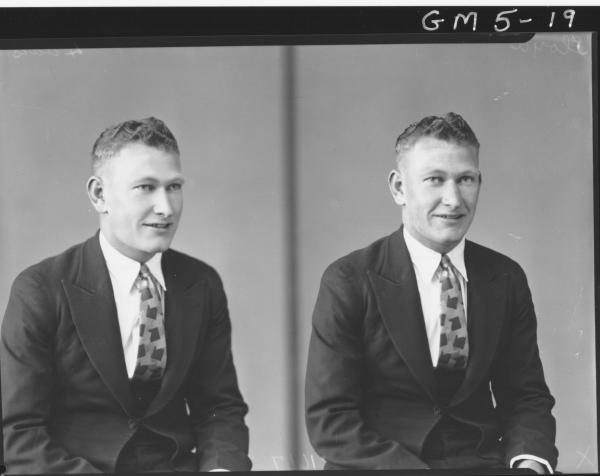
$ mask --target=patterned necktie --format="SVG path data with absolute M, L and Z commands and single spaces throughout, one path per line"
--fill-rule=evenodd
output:
M 164 316 L 159 285 L 148 269 L 146 265 L 142 263 L 136 283 L 136 287 L 140 292 L 140 339 L 136 366 L 133 379 L 148 381 L 162 378 L 166 365 L 166 342 L 164 326 Z
M 440 266 L 441 298 L 441 318 L 440 349 L 438 363 L 439 367 L 454 369 L 462 369 L 466 367 L 468 356 L 468 339 L 465 313 L 460 283 L 457 273 L 446 255 L 442 255 Z

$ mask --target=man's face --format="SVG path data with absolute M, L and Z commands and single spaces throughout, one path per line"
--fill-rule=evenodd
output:
M 409 233 L 427 247 L 441 253 L 446 253 L 456 246 L 466 233 L 474 217 L 480 187 L 481 177 L 478 165 L 478 151 L 472 147 L 426 137 L 418 140 L 402 159 L 398 171 L 393 171 L 390 176 L 390 187 L 396 203 L 403 207 L 403 223 Z
M 182 210 L 183 204 L 182 188 L 183 178 L 178 155 L 139 143 L 133 143 L 127 145 L 105 163 L 98 172 L 102 186 L 102 203 L 95 208 L 101 212 L 101 228 L 110 243 L 123 254 L 139 262 L 144 262 L 151 258 L 154 254 L 168 249 L 176 231 Z

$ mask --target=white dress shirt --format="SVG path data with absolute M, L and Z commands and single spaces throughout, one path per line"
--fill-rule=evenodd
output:
M 434 367 L 437 366 L 441 328 L 440 322 L 441 306 L 440 298 L 441 294 L 441 284 L 439 278 L 439 266 L 441 259 L 441 254 L 425 246 L 410 234 L 404 226 L 403 234 L 413 266 L 415 272 L 432 362 Z M 464 259 L 465 238 L 463 238 L 456 247 L 446 254 L 457 271 L 460 283 L 465 312 L 465 318 L 467 318 L 467 285 L 468 279 Z M 544 465 L 549 473 L 553 473 L 551 466 L 545 459 L 532 455 L 525 454 L 512 457 L 509 467 L 514 467 L 518 461 L 527 459 L 536 461 Z
M 129 378 L 133 377 L 137 361 L 137 356 L 140 337 L 140 294 L 134 285 L 140 270 L 140 263 L 122 254 L 112 246 L 100 231 L 100 246 L 107 265 L 112 285 L 116 307 L 127 371 Z M 166 289 L 161 266 L 162 253 L 158 253 L 145 263 L 152 274 L 158 282 L 161 287 L 160 291 L 163 297 Z M 164 298 L 160 300 L 164 307 Z
M 404 237 L 415 272 L 425 324 L 432 362 L 435 368 L 438 362 L 441 327 L 440 323 L 441 305 L 440 297 L 441 293 L 440 271 L 439 267 L 442 255 L 422 244 L 409 233 L 406 228 L 403 228 Z M 465 312 L 467 318 L 467 285 L 468 279 L 464 259 L 465 241 L 464 237 L 455 248 L 446 254 L 457 272 L 460 283 Z

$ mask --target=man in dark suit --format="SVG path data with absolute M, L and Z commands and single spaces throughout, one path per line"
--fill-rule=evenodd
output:
M 403 228 L 332 263 L 324 273 L 314 311 L 306 380 L 306 423 L 311 443 L 330 469 L 423 469 L 428 468 L 481 469 L 524 468 L 537 473 L 551 472 L 556 464 L 555 421 L 551 413 L 554 402 L 545 382 L 536 339 L 536 318 L 525 274 L 518 264 L 503 255 L 464 239 L 475 212 L 481 181 L 478 164 L 479 142 L 468 124 L 458 115 L 451 112 L 442 117 L 429 116 L 409 126 L 396 140 L 397 165 L 388 179 L 394 201 L 403 209 Z
M 100 231 L 90 239 L 23 271 L 14 282 L 2 326 L 0 350 L 5 461 L 8 473 L 66 473 L 237 470 L 250 470 L 248 455 L 248 431 L 243 419 L 248 410 L 238 388 L 231 350 L 231 328 L 224 288 L 216 271 L 208 265 L 169 248 L 181 215 L 183 178 L 177 142 L 165 124 L 156 118 L 127 121 L 103 131 L 92 150 L 92 175 L 88 182 L 88 195 L 100 218 Z

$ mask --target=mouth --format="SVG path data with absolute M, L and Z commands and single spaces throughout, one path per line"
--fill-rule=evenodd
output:
M 447 220 L 459 220 L 466 216 L 464 215 L 466 214 L 436 214 L 435 217 L 440 218 Z
M 152 228 L 158 230 L 167 230 L 174 225 L 172 222 L 168 222 L 164 223 L 145 223 L 144 226 Z

